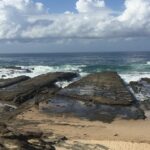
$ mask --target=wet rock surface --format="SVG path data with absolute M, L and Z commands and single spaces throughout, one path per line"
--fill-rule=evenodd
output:
M 141 102 L 140 101 L 140 106 L 143 110 L 148 111 L 150 111 L 150 100 L 146 100 Z
M 31 78 L 27 77 L 28 76 L 21 76 L 19 77 L 18 77 L 10 79 L 0 79 L 0 89 L 3 88 L 7 88 L 5 87 L 11 86 L 20 82 L 25 81 Z
M 89 102 L 90 101 L 103 104 L 114 105 L 130 105 L 134 100 L 133 96 L 132 95 L 127 88 L 120 77 L 116 72 L 101 72 L 103 73 L 98 73 L 89 75 L 86 77 L 85 77 L 78 81 L 71 84 L 67 87 L 61 90 L 58 94 L 59 95 L 82 100 Z
M 148 78 L 143 78 L 138 81 L 136 82 L 130 82 L 130 87 L 131 87 L 134 94 L 137 100 L 138 100 L 139 106 L 145 113 L 145 116 L 149 118 L 150 116 L 150 79 Z
M 145 101 L 146 100 L 150 101 L 150 79 L 148 78 L 143 78 L 139 81 L 135 82 L 130 82 L 130 85 L 133 90 L 133 92 L 134 92 L 137 99 L 141 101 Z
M 55 82 L 63 80 L 70 80 L 75 77 L 76 77 L 76 74 L 74 73 L 64 73 L 58 72 L 60 73 L 50 73 L 36 77 L 20 83 L 14 85 L 7 88 L 4 89 L 6 90 L 0 90 L 0 101 L 12 101 L 17 104 L 20 104 L 32 98 L 42 90 L 47 87 L 49 88 L 50 87 L 52 92 L 57 91 L 58 89 L 55 85 L 54 86 Z
M 71 114 L 77 117 L 84 118 L 85 118 L 92 121 L 96 121 L 97 120 L 109 123 L 116 119 L 116 118 L 129 119 L 144 119 L 145 117 L 144 112 L 138 107 L 133 105 L 131 106 L 122 106 L 118 105 L 114 106 L 115 105 L 96 104 L 91 102 L 87 102 L 74 99 L 67 98 L 65 97 L 58 96 L 51 98 L 49 104 L 41 108 L 41 111 L 45 113 L 52 114 Z
M 51 73 L 33 78 L 11 86 L 0 91 L 0 99 L 5 101 L 0 110 L 2 114 L 9 116 L 9 112 L 12 112 L 11 116 L 15 115 L 36 104 L 38 108 L 40 101 L 49 101 L 49 104 L 42 108 L 42 111 L 46 113 L 54 113 L 58 114 L 61 113 L 72 114 L 76 116 L 86 118 L 90 120 L 98 120 L 106 122 L 111 122 L 117 117 L 125 119 L 145 119 L 144 113 L 137 104 L 133 104 L 134 100 L 133 96 L 128 90 L 122 80 L 117 73 L 113 72 L 105 72 L 101 73 L 92 74 L 77 81 L 64 88 L 57 87 L 55 83 L 59 81 L 70 80 L 78 76 L 73 73 Z M 10 105 L 6 103 L 7 101 L 18 106 L 18 108 L 14 105 Z M 18 105 L 23 104 L 20 106 Z

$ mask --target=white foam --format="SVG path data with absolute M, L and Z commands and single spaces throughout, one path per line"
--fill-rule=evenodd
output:
M 3 75 L 4 76 L 6 76 L 2 78 L 10 78 L 11 78 L 19 76 L 24 75 L 31 77 L 34 77 L 39 75 L 48 73 L 49 72 L 75 72 L 80 73 L 82 72 L 82 68 L 86 66 L 84 65 L 63 65 L 59 66 L 16 66 L 19 67 L 23 68 L 19 70 L 20 69 L 14 69 L 4 68 L 0 68 L 0 77 L 1 79 Z M 27 70 L 31 70 L 31 72 L 27 72 Z
M 131 82 L 132 81 L 138 81 L 142 78 L 150 78 L 150 72 L 144 72 L 140 73 L 138 72 L 135 72 L 131 73 L 121 73 L 119 74 L 123 80 L 127 83 Z
M 146 72 L 144 73 L 140 74 L 142 73 L 123 74 L 120 75 L 124 80 L 127 84 L 128 83 L 131 81 L 139 81 L 140 84 L 142 82 L 143 84 L 142 88 L 140 88 L 140 92 L 136 93 L 135 93 L 131 87 L 129 85 L 128 87 L 131 92 L 135 97 L 138 101 L 142 101 L 149 100 L 150 96 L 150 91 L 149 93 L 150 85 L 150 84 L 148 84 L 145 82 L 139 80 L 142 78 L 150 78 L 150 73 L 146 73 Z
M 77 78 L 72 79 L 74 80 L 68 81 L 59 81 L 55 83 L 58 87 L 64 88 L 68 86 L 70 84 L 81 79 L 81 77 L 77 77 Z
M 88 75 L 88 73 L 87 72 L 83 72 L 83 68 L 87 66 L 85 65 L 62 65 L 60 66 L 16 66 L 22 68 L 21 70 L 17 69 L 0 68 L 0 77 L 1 79 L 4 74 L 6 76 L 2 78 L 11 78 L 19 76 L 24 75 L 31 77 L 34 77 L 39 75 L 48 73 L 49 72 L 75 72 L 79 73 L 81 77 Z M 123 80 L 127 83 L 129 83 L 131 81 L 137 81 L 141 79 L 142 78 L 150 78 L 150 72 L 141 72 L 143 73 L 137 72 L 130 72 L 128 73 L 121 73 L 119 74 Z M 31 70 L 31 72 L 27 72 L 27 70 Z M 150 62 L 146 62 L 149 63 L 150 63 Z
M 146 61 L 148 62 L 145 64 L 150 65 L 150 61 Z

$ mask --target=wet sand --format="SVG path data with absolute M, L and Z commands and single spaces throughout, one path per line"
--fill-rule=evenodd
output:
M 46 132 L 53 132 L 60 135 L 66 136 L 69 139 L 66 141 L 66 145 L 68 141 L 71 145 L 72 144 L 76 142 L 84 144 L 90 144 L 90 146 L 96 146 L 96 144 L 98 144 L 102 145 L 106 148 L 113 150 L 149 150 L 150 148 L 150 120 L 124 120 L 118 119 L 114 121 L 111 123 L 104 123 L 100 121 L 90 121 L 86 119 L 82 118 L 78 118 L 72 115 L 73 114 L 67 115 L 64 114 L 60 115 L 54 115 L 56 114 L 48 115 L 40 112 L 37 108 L 33 107 L 31 108 L 25 112 L 17 116 L 17 122 L 26 121 L 33 122 L 31 123 L 23 126 L 19 126 L 20 130 L 40 130 Z M 66 149 L 62 146 L 58 146 L 57 150 Z

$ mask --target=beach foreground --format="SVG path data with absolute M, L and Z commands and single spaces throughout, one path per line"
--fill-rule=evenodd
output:
M 63 149 L 84 150 L 91 150 L 95 149 L 100 150 L 150 150 L 150 134 L 149 101 L 143 102 L 136 100 L 132 92 L 139 93 L 139 88 L 147 88 L 144 86 L 149 84 L 149 79 L 142 79 L 142 84 L 137 82 L 131 83 L 132 91 L 128 87 L 116 72 L 104 72 L 92 74 L 82 78 L 77 75 L 79 74 L 68 72 L 69 73 L 60 72 L 50 73 L 31 78 L 23 76 L 10 79 L 0 79 L 0 98 L 1 102 L 0 113 L 0 148 L 3 150 L 25 150 L 29 149 L 38 150 L 59 150 Z M 69 85 L 61 88 L 61 84 L 68 81 Z
M 149 150 L 150 148 L 150 120 L 119 120 L 121 119 L 116 120 L 109 124 L 110 123 L 105 123 L 98 121 L 90 121 L 85 119 L 81 119 L 73 116 L 59 115 L 54 115 L 50 116 L 42 113 L 37 110 L 37 108 L 32 107 L 34 108 L 31 108 L 25 112 L 17 116 L 17 122 L 28 121 L 34 123 L 31 125 L 27 125 L 19 127 L 19 130 L 24 131 L 29 131 L 27 130 L 35 131 L 39 130 L 43 132 L 48 132 L 50 131 L 59 135 L 64 135 L 66 136 L 68 140 L 55 147 L 57 148 L 55 149 L 72 149 L 76 146 L 80 149 L 102 149 L 119 150 Z M 35 122 L 36 126 L 33 125 Z

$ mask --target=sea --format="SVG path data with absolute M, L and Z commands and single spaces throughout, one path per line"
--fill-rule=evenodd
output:
M 26 75 L 32 77 L 33 77 L 50 72 L 75 72 L 79 73 L 82 77 L 90 73 L 100 72 L 105 71 L 116 71 L 127 84 L 131 81 L 137 81 L 141 78 L 147 77 L 150 78 L 150 52 L 95 52 L 91 53 L 86 52 L 88 53 L 45 53 L 15 54 L 17 53 L 9 54 L 0 54 L 0 78 L 9 78 L 16 77 L 22 75 Z

